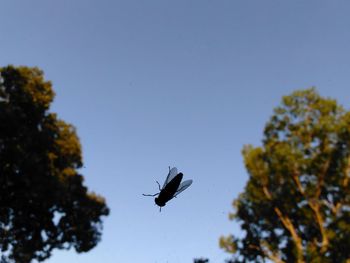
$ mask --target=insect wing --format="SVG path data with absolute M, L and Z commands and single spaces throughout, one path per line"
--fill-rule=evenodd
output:
M 162 188 L 163 189 L 178 173 L 177 169 L 176 167 L 172 167 L 174 168 L 170 169 L 166 179 Z
M 177 192 L 176 190 L 176 195 L 177 195 L 186 189 L 192 184 L 193 180 L 187 180 L 183 182 L 179 185 Z

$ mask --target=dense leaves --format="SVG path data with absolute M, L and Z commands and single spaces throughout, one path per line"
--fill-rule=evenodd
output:
M 220 246 L 233 255 L 232 262 L 265 262 L 266 258 L 274 262 L 350 262 L 350 112 L 345 111 L 335 100 L 321 97 L 314 89 L 295 92 L 289 96 L 284 97 L 281 105 L 275 109 L 272 117 L 265 127 L 263 143 L 262 147 L 244 146 L 243 153 L 246 167 L 249 174 L 249 180 L 244 191 L 233 203 L 235 211 L 230 218 L 239 222 L 244 233 L 241 237 L 228 236 L 220 238 Z
M 74 127 L 57 118 L 55 114 L 48 111 L 54 95 L 50 82 L 44 81 L 42 71 L 36 68 L 17 67 L 10 67 L 0 68 L 1 79 L 0 86 L 0 249 L 3 261 L 12 261 L 26 263 L 34 259 L 41 261 L 49 257 L 54 248 L 60 249 L 74 247 L 77 252 L 88 251 L 96 245 L 100 239 L 102 225 L 101 216 L 108 216 L 109 210 L 103 198 L 95 194 L 89 192 L 83 184 L 83 176 L 79 173 L 78 168 L 82 167 L 81 146 Z

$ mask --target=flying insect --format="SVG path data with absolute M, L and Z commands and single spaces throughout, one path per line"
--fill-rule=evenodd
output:
M 178 173 L 177 168 L 175 167 L 171 168 L 171 170 L 169 166 L 169 171 L 165 181 L 162 188 L 161 188 L 159 183 L 160 182 L 156 181 L 158 185 L 159 189 L 160 192 L 159 192 L 155 194 L 142 194 L 145 196 L 159 196 L 155 198 L 155 203 L 160 207 L 160 211 L 161 211 L 161 207 L 165 206 L 168 201 L 169 201 L 175 197 L 180 193 L 190 186 L 192 184 L 193 180 L 187 180 L 183 182 L 181 182 L 183 178 L 183 173 Z

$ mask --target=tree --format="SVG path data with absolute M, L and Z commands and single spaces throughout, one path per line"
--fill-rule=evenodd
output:
M 19 67 L 8 66 L 0 69 L 0 201 L 0 249 L 2 257 L 2 261 L 27 263 L 34 259 L 42 261 L 48 258 L 54 248 L 63 249 L 74 247 L 77 252 L 85 252 L 93 248 L 100 240 L 102 225 L 101 217 L 109 215 L 109 210 L 103 198 L 93 193 L 87 191 L 87 187 L 83 185 L 83 178 L 78 169 L 82 167 L 81 145 L 75 131 L 74 127 L 59 119 L 56 114 L 49 112 L 49 107 L 54 95 L 50 82 L 44 80 L 42 71 L 37 68 Z
M 350 262 L 350 112 L 345 110 L 334 100 L 322 97 L 313 89 L 297 91 L 283 98 L 281 106 L 276 108 L 264 131 L 264 138 L 261 147 L 245 146 L 243 150 L 245 165 L 249 175 L 249 179 L 244 191 L 233 203 L 235 211 L 230 217 L 240 223 L 243 233 L 241 237 L 228 236 L 220 238 L 220 246 L 228 252 L 233 254 L 232 262 L 263 262 L 267 259 L 274 262 Z

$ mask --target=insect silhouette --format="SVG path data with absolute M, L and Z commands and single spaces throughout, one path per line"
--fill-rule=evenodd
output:
M 183 173 L 178 173 L 177 168 L 175 167 L 171 168 L 171 170 L 169 166 L 169 171 L 165 181 L 162 188 L 161 189 L 160 185 L 158 181 L 156 181 L 158 185 L 159 189 L 160 192 L 159 192 L 155 194 L 142 194 L 145 196 L 154 196 L 158 195 L 159 196 L 155 198 L 155 202 L 159 207 L 161 212 L 161 207 L 165 206 L 165 204 L 187 188 L 192 184 L 193 180 L 187 180 L 183 182 L 181 182 L 183 177 Z

